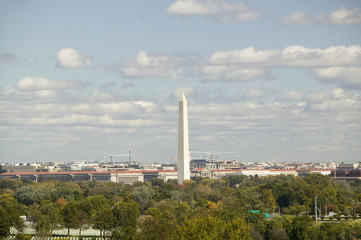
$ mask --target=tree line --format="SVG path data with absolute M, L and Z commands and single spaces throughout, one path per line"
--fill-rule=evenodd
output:
M 286 176 L 253 177 L 241 176 L 228 176 L 217 181 L 205 178 L 195 178 L 180 185 L 174 179 L 167 182 L 154 178 L 151 182 L 143 183 L 138 182 L 131 185 L 109 182 L 100 182 L 44 181 L 36 183 L 28 180 L 15 180 L 5 179 L 0 181 L 0 236 L 9 236 L 11 226 L 21 231 L 24 227 L 24 223 L 20 217 L 25 215 L 34 225 L 38 236 L 50 236 L 54 230 L 62 228 L 69 229 L 79 229 L 79 236 L 83 230 L 91 227 L 99 230 L 104 238 L 121 239 L 289 239 L 361 239 L 361 222 L 357 217 L 361 212 L 361 181 L 357 179 L 351 181 L 333 180 L 328 176 L 317 174 L 309 174 L 304 177 Z M 317 222 L 314 221 L 315 208 L 318 209 L 319 220 L 333 220 Z M 330 212 L 338 214 L 332 219 L 325 217 Z M 266 218 L 265 212 L 273 218 Z M 317 206 L 314 205 L 317 195 Z

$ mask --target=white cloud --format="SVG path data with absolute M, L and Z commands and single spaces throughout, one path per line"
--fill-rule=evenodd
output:
M 361 67 L 332 67 L 328 68 L 317 68 L 313 70 L 314 74 L 319 81 L 328 84 L 335 84 L 341 87 L 353 89 L 353 88 L 361 90 Z
M 197 72 L 203 81 L 246 81 L 258 78 L 268 78 L 267 70 L 271 68 L 282 67 L 309 68 L 314 69 L 315 76 L 322 82 L 336 84 L 343 87 L 350 88 L 355 87 L 360 89 L 360 68 L 354 66 L 361 66 L 361 45 L 341 46 L 333 46 L 325 49 L 311 48 L 296 45 L 292 45 L 280 50 L 255 50 L 252 46 L 241 50 L 217 52 L 213 53 L 207 60 L 207 64 L 199 68 Z
M 335 89 L 331 92 L 331 94 L 334 99 L 343 99 L 350 98 L 349 94 L 346 93 L 343 89 L 339 88 Z
M 260 98 L 265 96 L 265 94 L 264 90 L 255 88 L 251 88 L 250 90 L 246 92 L 243 96 L 247 98 Z
M 95 90 L 90 94 L 89 99 L 93 101 L 106 101 L 114 99 L 114 95 L 108 92 L 105 92 L 98 89 Z
M 350 66 L 357 64 L 361 65 L 361 45 L 341 46 L 334 46 L 324 49 L 311 49 L 301 46 L 294 45 L 287 47 L 283 50 L 282 49 L 281 58 L 279 64 L 281 66 L 301 67 L 338 66 Z
M 9 87 L 11 86 L 4 87 L 1 96 L 8 98 L 16 99 L 19 101 L 27 100 L 45 99 L 47 100 L 56 99 L 64 95 L 65 97 L 67 90 L 83 89 L 85 85 L 80 81 L 63 81 L 65 80 L 58 81 L 51 79 L 44 78 L 40 77 L 25 77 L 20 80 L 16 83 L 15 87 Z
M 316 48 L 309 48 L 297 45 L 291 45 L 283 49 L 269 50 L 257 50 L 253 47 L 248 47 L 244 49 L 231 51 L 218 51 L 213 53 L 203 62 L 198 56 L 189 54 L 172 54 L 164 52 L 158 52 L 149 54 L 144 51 L 139 51 L 133 59 L 116 64 L 105 66 L 106 69 L 119 71 L 123 76 L 130 78 L 163 78 L 173 79 L 189 77 L 196 77 L 204 82 L 215 81 L 227 82 L 234 81 L 250 81 L 256 79 L 270 79 L 271 75 L 269 70 L 272 68 L 306 68 L 310 69 L 327 68 L 336 68 L 345 67 L 341 72 L 346 73 L 346 67 L 349 67 L 350 72 L 356 73 L 345 77 L 343 86 L 352 86 L 351 81 L 357 85 L 358 80 L 351 77 L 356 76 L 357 70 L 350 68 L 351 67 L 361 66 L 361 45 L 339 46 L 332 46 L 324 49 Z M 317 69 L 314 73 L 321 79 L 321 73 Z M 331 84 L 336 82 L 329 81 Z
M 52 99 L 59 97 L 61 94 L 56 90 L 40 90 L 26 91 L 22 91 L 16 88 L 12 87 L 5 87 L 3 92 L 3 96 L 6 96 L 16 98 L 20 100 L 31 99 L 45 99 L 54 98 Z
M 82 82 L 78 81 L 58 81 L 50 79 L 39 77 L 26 77 L 22 79 L 16 84 L 16 88 L 22 91 L 26 91 L 45 90 L 68 89 L 75 88 L 79 87 L 83 85 Z
M 128 98 L 114 94 L 108 97 L 94 99 L 94 92 L 103 93 L 98 89 L 88 95 L 73 95 L 70 102 L 68 97 L 58 96 L 53 99 L 38 98 L 18 99 L 17 94 L 31 94 L 38 91 L 56 91 L 51 89 L 45 90 L 22 91 L 14 87 L 6 87 L 0 94 L 1 145 L 7 156 L 10 152 L 3 148 L 17 149 L 8 147 L 14 143 L 25 148 L 30 145 L 32 153 L 51 150 L 56 160 L 59 152 L 71 152 L 84 159 L 84 154 L 90 153 L 101 158 L 104 151 L 134 148 L 143 155 L 137 157 L 135 161 L 158 161 L 165 162 L 176 153 L 177 113 L 178 100 L 173 94 L 158 96 L 152 96 L 152 100 L 138 96 L 134 101 L 134 95 Z M 267 156 L 282 149 L 288 149 L 290 156 L 297 160 L 298 153 L 303 152 L 299 158 L 313 156 L 312 146 L 327 145 L 331 151 L 338 151 L 343 159 L 345 152 L 357 152 L 360 148 L 360 136 L 356 130 L 360 129 L 361 99 L 360 95 L 344 89 L 313 93 L 302 98 L 303 104 L 296 102 L 257 102 L 250 99 L 243 101 L 238 97 L 220 101 L 212 96 L 215 92 L 207 92 L 208 96 L 192 88 L 185 87 L 173 90 L 176 95 L 179 91 L 187 92 L 192 149 L 204 149 L 204 145 L 211 150 L 234 151 L 256 155 L 259 160 L 266 160 Z M 264 94 L 261 89 L 250 89 L 245 96 L 256 97 Z M 302 97 L 302 93 L 295 90 L 288 94 L 290 98 L 297 99 Z M 347 136 L 347 143 L 333 142 L 339 134 Z M 34 161 L 39 161 L 43 155 L 28 155 Z M 265 156 L 257 154 L 260 146 L 264 151 Z M 59 155 L 69 160 L 73 156 Z M 79 149 L 78 153 L 73 149 Z
M 116 70 L 120 72 L 125 76 L 129 78 L 169 78 L 173 79 L 176 78 L 180 78 L 186 75 L 189 75 L 189 65 L 193 62 L 192 58 L 186 55 L 171 55 L 164 52 L 159 52 L 152 54 L 148 54 L 144 51 L 140 50 L 137 54 L 135 58 L 127 62 L 119 64 L 115 64 L 110 66 L 106 66 L 106 68 Z
M 60 126 L 65 125 L 95 126 L 93 125 L 102 126 L 111 126 L 134 127 L 145 127 L 155 125 L 155 123 L 153 120 L 143 119 L 115 119 L 109 115 L 105 114 L 100 116 L 96 116 L 81 114 L 69 114 L 54 118 L 50 116 L 38 117 L 34 116 L 26 119 L 26 121 L 20 117 L 10 118 L 5 120 L 11 120 L 12 124 L 25 125 L 49 125 L 51 126 L 56 125 Z
M 361 106 L 360 99 L 339 99 L 337 100 L 329 100 L 317 103 L 312 103 L 308 105 L 308 108 L 314 111 L 327 111 L 331 112 L 344 111 L 357 111 L 357 112 L 361 110 Z
M 92 62 L 90 57 L 85 54 L 80 53 L 76 50 L 72 48 L 63 48 L 58 51 L 56 55 L 57 65 L 58 67 L 69 68 L 87 68 L 92 66 Z
M 217 65 L 206 65 L 196 70 L 196 74 L 200 77 L 202 81 L 206 82 L 213 81 L 220 81 L 224 82 L 233 81 L 249 81 L 254 79 L 258 77 L 266 76 L 267 74 L 264 69 L 250 68 L 242 68 L 237 66 Z
M 184 16 L 188 16 L 197 15 L 210 17 L 218 21 L 223 22 L 242 22 L 253 21 L 259 18 L 259 14 L 254 10 L 251 9 L 246 5 L 240 1 L 238 2 L 228 2 L 225 0 L 177 0 L 169 6 L 165 11 L 166 13 L 175 15 Z
M 293 90 L 291 91 L 285 95 L 284 100 L 301 100 L 302 98 L 302 93 L 299 91 L 295 91 Z
M 347 9 L 344 7 L 340 7 L 339 9 L 333 12 L 328 15 L 328 22 L 332 24 L 342 24 L 340 25 L 348 24 L 361 23 L 361 9 L 359 8 Z
M 305 96 L 305 100 L 307 101 L 306 110 L 310 111 L 333 112 L 335 113 L 335 117 L 345 117 L 345 113 L 350 112 L 356 112 L 361 111 L 361 96 L 358 94 L 352 94 L 347 92 L 343 89 L 338 88 L 331 91 L 326 91 L 319 93 L 312 93 Z
M 309 14 L 302 12 L 297 12 L 291 15 L 292 16 L 285 17 L 280 20 L 280 23 L 285 24 L 308 24 L 315 23 L 328 24 L 341 25 L 361 23 L 361 9 L 359 8 L 346 9 L 345 7 L 340 7 L 340 8 L 328 14 L 321 14 L 313 16 Z
M 156 105 L 152 102 L 146 101 L 135 101 L 134 104 L 137 105 L 138 105 L 144 108 L 150 107 L 154 107 Z
M 262 50 L 256 51 L 252 46 L 245 49 L 232 51 L 218 52 L 213 53 L 208 59 L 207 62 L 214 65 L 235 65 L 261 67 L 309 67 L 332 66 L 345 66 L 358 64 L 361 65 L 361 45 L 341 46 L 335 46 L 324 49 L 312 49 L 297 45 L 292 45 L 280 50 Z
M 33 94 L 36 98 L 54 98 L 58 96 L 59 95 L 57 91 L 51 90 L 40 90 L 38 91 L 34 91 Z
M 213 53 L 209 58 L 208 61 L 209 64 L 264 64 L 270 62 L 274 59 L 278 59 L 280 56 L 280 52 L 277 50 L 272 50 L 256 51 L 253 47 L 249 47 L 241 50 L 231 51 L 221 52 L 221 51 Z

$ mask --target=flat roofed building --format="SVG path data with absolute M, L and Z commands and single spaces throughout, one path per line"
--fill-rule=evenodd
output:
M 37 168 L 36 166 L 28 165 L 2 165 L 1 168 L 2 171 L 5 172 L 9 173 L 24 172 L 36 172 Z

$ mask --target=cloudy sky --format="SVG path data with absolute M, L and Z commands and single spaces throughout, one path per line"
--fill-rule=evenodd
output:
M 179 95 L 184 92 L 188 100 L 189 113 L 190 147 L 196 159 L 202 156 L 197 151 L 213 152 L 215 158 L 243 161 L 305 162 L 316 161 L 361 162 L 361 2 L 357 0 L 286 1 L 282 0 L 164 0 L 160 1 L 138 0 L 126 1 L 102 0 L 0 0 L 0 162 L 16 162 L 104 160 L 104 153 L 123 154 L 132 148 L 134 161 L 143 162 L 172 162 L 177 153 L 177 120 Z M 115 160 L 125 161 L 128 157 L 119 157 Z

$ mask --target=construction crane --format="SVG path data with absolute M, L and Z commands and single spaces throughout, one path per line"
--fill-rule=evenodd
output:
M 104 155 L 104 159 L 106 162 L 107 157 L 108 159 L 109 157 L 112 164 L 114 163 L 113 160 L 114 157 L 123 157 L 128 156 L 128 159 L 130 163 L 131 161 L 132 157 L 131 159 L 132 150 L 130 149 L 127 154 L 118 154 L 106 153 L 105 151 Z
M 210 161 L 211 161 L 215 160 L 212 158 L 217 157 L 218 159 L 218 155 L 224 155 L 238 153 L 236 152 L 214 152 L 203 150 L 205 151 L 192 151 L 192 153 L 199 153 L 203 154 L 205 160 L 206 158 L 206 156 L 210 156 Z

